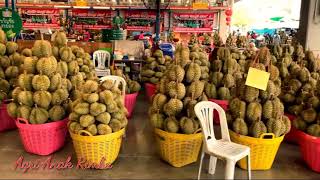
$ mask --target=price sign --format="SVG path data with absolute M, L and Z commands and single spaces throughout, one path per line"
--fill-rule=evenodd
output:
M 255 88 L 260 89 L 264 91 L 267 89 L 268 81 L 269 81 L 270 73 L 263 71 L 260 70 L 255 68 L 249 68 L 249 69 L 245 85 L 250 86 Z
M 200 2 L 198 3 L 193 3 L 192 6 L 193 4 L 193 9 L 196 10 L 205 9 L 209 9 L 209 4 L 208 3 L 204 3 Z
M 22 21 L 18 13 L 9 9 L 5 8 L 1 9 L 0 10 L 0 25 L 2 28 L 6 33 L 8 37 L 13 37 L 17 34 L 19 34 L 22 28 Z

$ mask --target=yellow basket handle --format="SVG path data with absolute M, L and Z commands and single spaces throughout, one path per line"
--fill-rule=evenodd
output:
M 202 129 L 200 128 L 196 130 L 193 134 L 196 134 L 202 131 Z
M 85 130 L 80 130 L 78 133 L 78 135 L 81 135 L 83 133 L 89 136 L 93 136 L 91 133 Z
M 268 139 L 270 138 L 264 138 L 267 136 L 271 136 L 272 138 L 271 139 L 274 139 L 275 137 L 276 136 L 272 133 L 263 133 L 262 135 L 261 133 L 260 139 Z
M 156 134 L 156 137 L 163 141 L 165 141 L 165 137 L 162 136 L 158 134 Z

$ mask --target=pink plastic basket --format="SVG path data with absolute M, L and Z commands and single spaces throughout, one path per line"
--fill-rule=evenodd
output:
M 301 131 L 297 132 L 300 133 L 300 142 L 299 140 L 300 149 L 302 156 L 307 165 L 314 171 L 320 173 L 320 138 L 312 136 L 309 135 Z
M 285 135 L 284 140 L 287 142 L 294 144 L 298 144 L 299 142 L 300 134 L 298 130 L 294 127 L 291 124 L 291 129 L 289 133 Z M 285 113 L 285 115 L 290 119 L 291 123 L 296 117 L 295 115 Z
M 7 104 L 3 103 L 2 102 L 0 109 L 0 132 L 7 130 L 14 129 L 16 128 L 15 119 L 9 116 L 9 114 L 7 112 Z
M 156 85 L 154 84 L 149 83 L 145 83 L 145 87 L 147 96 L 150 102 L 151 100 L 152 102 L 152 97 L 155 93 L 156 89 Z
M 20 118 L 16 119 L 16 124 L 19 130 L 21 140 L 23 144 L 25 149 L 27 152 L 39 155 L 48 155 L 60 149 L 64 145 L 66 137 L 67 131 L 68 131 L 67 126 L 68 118 L 60 121 L 42 124 L 29 124 L 27 120 Z
M 229 101 L 225 100 L 209 99 L 209 101 L 213 102 L 219 105 L 220 106 L 226 111 L 228 110 L 228 102 Z M 218 125 L 220 124 L 220 120 L 218 112 L 215 110 L 214 111 L 214 123 Z
M 125 97 L 125 107 L 127 108 L 128 112 L 128 117 L 131 117 L 133 111 L 136 103 L 136 99 L 139 93 L 137 91 L 136 93 L 130 94 L 126 94 Z

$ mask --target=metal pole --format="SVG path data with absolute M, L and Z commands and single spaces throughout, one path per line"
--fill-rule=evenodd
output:
M 160 22 L 161 11 L 160 6 L 160 0 L 156 0 L 156 8 L 157 12 L 156 17 L 156 35 L 155 40 L 157 44 L 160 40 L 160 25 L 161 27 Z
M 5 0 L 5 7 L 8 8 L 9 6 L 9 0 Z
M 15 11 L 15 2 L 16 4 L 15 0 L 12 0 L 12 5 L 11 3 L 12 7 L 12 11 Z

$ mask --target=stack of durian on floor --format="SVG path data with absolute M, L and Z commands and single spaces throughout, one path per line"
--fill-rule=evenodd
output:
M 107 80 L 103 82 L 99 85 L 98 81 L 91 80 L 87 80 L 81 87 L 81 96 L 76 100 L 72 104 L 72 112 L 69 116 L 70 122 L 68 126 L 70 131 L 73 133 L 78 134 L 80 130 L 84 130 L 88 131 L 92 135 L 105 135 L 116 132 L 126 127 L 128 121 L 126 117 L 128 112 L 124 106 L 123 97 L 119 88 L 115 86 L 112 80 Z
M 161 79 L 157 87 L 156 93 L 152 100 L 152 105 L 149 109 L 149 114 L 152 125 L 155 127 L 171 133 L 175 133 L 192 134 L 197 132 L 200 127 L 194 111 L 194 106 L 200 101 L 207 100 L 204 90 L 205 81 L 201 80 L 202 74 L 200 62 L 196 63 L 197 58 L 190 59 L 190 58 L 198 55 L 191 55 L 189 48 L 180 44 L 176 49 L 174 62 L 168 66 L 168 68 L 164 75 Z
M 138 81 L 132 80 L 129 76 L 128 74 L 124 74 L 122 70 L 121 69 L 117 69 L 113 72 L 113 76 L 114 75 L 124 78 L 127 84 L 126 89 L 126 94 L 132 94 L 140 91 L 141 87 L 141 86 Z

